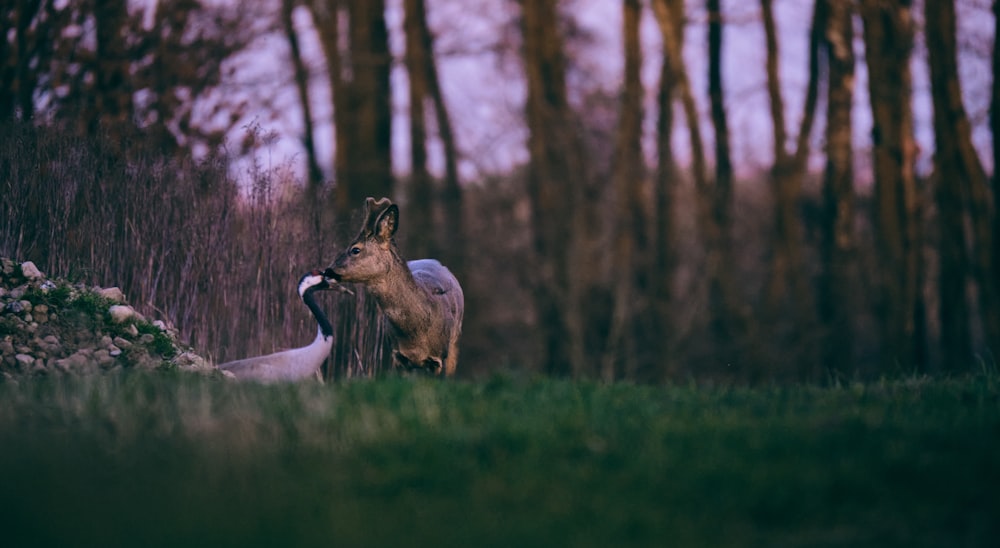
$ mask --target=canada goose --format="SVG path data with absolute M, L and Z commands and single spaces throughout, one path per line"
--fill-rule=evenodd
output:
M 247 358 L 224 363 L 218 366 L 220 370 L 230 373 L 239 380 L 252 380 L 266 383 L 285 381 L 299 381 L 315 375 L 319 380 L 320 367 L 329 355 L 333 344 L 332 327 L 327 317 L 315 301 L 313 295 L 314 291 L 331 289 L 330 283 L 317 269 L 302 276 L 298 284 L 298 293 L 305 304 L 315 316 L 318 326 L 317 338 L 307 346 L 278 352 L 267 355 Z

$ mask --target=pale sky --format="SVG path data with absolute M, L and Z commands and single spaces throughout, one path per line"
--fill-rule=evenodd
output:
M 511 50 L 510 3 L 497 0 L 427 0 L 430 26 L 434 32 L 443 88 L 462 156 L 460 168 L 464 182 L 502 172 L 526 160 L 525 133 L 521 116 L 524 92 L 516 50 Z M 767 168 L 772 158 L 771 131 L 764 76 L 764 40 L 757 2 L 723 0 L 722 8 L 727 17 L 724 40 L 723 67 L 735 165 L 743 176 Z M 279 32 L 261 37 L 253 51 L 237 60 L 234 87 L 248 94 L 258 125 L 275 134 L 273 143 L 257 155 L 264 167 L 289 163 L 300 176 L 305 171 L 300 140 L 301 114 L 284 37 Z M 574 85 L 614 92 L 621 82 L 621 3 L 610 0 L 572 0 L 564 3 L 580 28 L 593 37 L 593 42 L 572 52 L 582 70 Z M 986 118 L 991 80 L 989 50 L 992 44 L 992 15 L 986 0 L 960 0 L 959 35 L 968 48 L 987 52 L 987 56 L 966 55 L 959 61 L 967 108 L 975 126 L 975 140 L 988 167 L 990 140 Z M 774 4 L 780 36 L 781 73 L 790 137 L 795 138 L 807 77 L 807 37 L 812 0 L 777 0 Z M 300 8 L 295 19 L 312 72 L 312 108 L 321 165 L 329 174 L 332 161 L 331 103 L 320 51 L 308 12 Z M 703 118 L 706 144 L 711 143 L 706 86 L 706 29 L 702 2 L 688 2 L 690 19 L 685 38 L 685 60 Z M 646 88 L 646 149 L 653 163 L 660 34 L 647 8 L 642 27 L 644 50 L 643 82 Z M 924 50 L 920 43 L 913 61 L 917 134 L 923 150 L 918 168 L 928 172 L 933 145 Z M 862 178 L 867 171 L 870 122 L 860 22 L 856 26 L 856 55 L 859 62 L 856 87 L 855 130 L 856 159 Z M 394 92 L 394 170 L 401 175 L 409 170 L 406 75 L 400 62 L 392 75 Z M 401 0 L 386 0 L 393 54 L 402 60 L 403 48 Z M 823 103 L 812 139 L 814 153 L 822 150 Z M 686 132 L 675 131 L 675 152 L 681 159 L 687 155 Z M 432 168 L 440 169 L 440 155 L 432 153 Z M 822 157 L 817 154 L 814 169 L 822 168 Z M 674 119 L 684 123 L 679 110 Z M 921 4 L 914 8 L 919 20 Z

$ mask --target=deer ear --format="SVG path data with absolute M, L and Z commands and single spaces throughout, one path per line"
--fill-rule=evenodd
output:
M 394 203 L 379 214 L 374 224 L 374 234 L 378 240 L 385 242 L 391 239 L 398 227 L 398 208 Z

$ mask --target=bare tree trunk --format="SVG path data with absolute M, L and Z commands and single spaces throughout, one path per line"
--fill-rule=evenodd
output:
M 336 176 L 333 208 L 341 225 L 340 233 L 349 230 L 346 222 L 367 196 L 391 196 L 393 188 L 391 154 L 390 55 L 384 13 L 384 0 L 311 0 L 310 4 L 326 58 L 335 111 L 335 168 Z M 341 39 L 347 34 L 346 50 Z
M 722 71 L 723 19 L 719 0 L 708 0 L 708 93 L 711 105 L 711 116 L 715 138 L 715 182 L 711 208 L 712 225 L 715 241 L 707 242 L 708 263 L 710 276 L 709 296 L 710 300 L 711 328 L 717 347 L 722 349 L 721 359 L 729 364 L 745 353 L 741 351 L 742 343 L 752 338 L 749 331 L 752 327 L 748 320 L 737 292 L 734 277 L 737 271 L 733 249 L 732 226 L 733 188 L 733 170 L 731 161 L 729 128 L 724 96 Z
M 854 314 L 850 272 L 855 254 L 853 176 L 852 115 L 855 61 L 853 50 L 852 4 L 842 0 L 817 0 L 828 3 L 829 16 L 825 27 L 823 48 L 828 62 L 829 76 L 826 140 L 827 144 L 827 161 L 823 186 L 824 201 L 822 257 L 824 268 L 821 281 L 819 305 L 820 316 L 825 328 L 825 342 L 823 350 L 823 364 L 827 371 L 850 370 L 853 366 L 853 332 L 851 324 Z
M 294 71 L 294 78 L 300 102 L 302 106 L 303 130 L 302 142 L 306 152 L 307 170 L 307 204 L 314 234 L 321 234 L 322 230 L 320 194 L 323 183 L 323 174 L 318 162 L 314 138 L 313 121 L 309 93 L 309 75 L 301 53 L 298 37 L 293 21 L 293 12 L 296 6 L 296 0 L 282 0 L 281 16 L 282 24 L 289 46 L 290 55 Z M 318 265 L 323 259 L 321 246 L 315 246 L 316 260 Z
M 868 79 L 873 125 L 872 129 L 875 188 L 875 224 L 879 265 L 878 269 L 876 307 L 881 326 L 883 369 L 901 366 L 921 371 L 926 368 L 926 325 L 922 283 L 925 265 L 921 255 L 923 240 L 921 217 L 923 208 L 917 188 L 914 168 L 917 150 L 913 134 L 912 99 L 912 79 L 909 67 L 913 47 L 914 25 L 908 1 L 862 0 L 860 7 L 864 27 L 867 72 L 880 77 Z
M 332 208 L 336 213 L 337 222 L 335 232 L 340 237 L 349 237 L 350 213 L 357 206 L 349 202 L 349 187 L 347 163 L 353 153 L 352 148 L 353 141 L 350 137 L 350 129 L 353 124 L 352 113 L 348 105 L 348 90 L 343 73 L 345 53 L 341 51 L 341 18 L 347 19 L 342 0 L 309 0 L 309 6 L 315 22 L 325 57 L 334 109 L 334 140 L 333 155 L 334 187 Z
M 979 284 L 987 331 L 991 336 L 995 326 L 988 324 L 996 305 L 991 283 L 985 283 L 985 273 L 990 270 L 989 259 L 983 248 L 990 250 L 988 224 L 982 207 L 988 203 L 985 194 L 988 182 L 971 141 L 971 129 L 962 101 L 958 77 L 955 12 L 953 0 L 925 0 L 926 35 L 929 57 L 934 114 L 936 181 L 936 196 L 941 234 L 940 243 L 941 278 L 940 282 L 942 345 L 943 360 L 946 368 L 958 370 L 970 367 L 973 357 L 971 344 L 970 309 L 966 292 L 970 272 Z M 964 228 L 967 219 L 971 221 L 972 233 L 967 235 Z
M 17 1 L 4 2 L 0 10 L 0 55 L 0 117 L 13 117 L 18 116 L 23 120 L 31 119 L 34 113 L 34 94 L 38 79 L 38 72 L 44 70 L 52 45 L 45 35 L 51 23 L 44 14 L 50 8 L 47 4 L 43 6 L 41 0 Z
M 355 111 L 357 124 L 352 129 L 352 138 L 359 143 L 356 157 L 350 159 L 353 165 L 349 168 L 350 186 L 356 190 L 350 191 L 352 207 L 356 207 L 368 196 L 392 196 L 393 185 L 391 143 L 391 117 L 390 83 L 391 57 L 388 44 L 388 33 L 384 16 L 384 0 L 348 0 L 348 11 L 350 15 L 351 79 L 350 107 Z
M 89 132 L 94 136 L 100 131 L 107 132 L 112 143 L 120 143 L 123 136 L 122 132 L 132 121 L 132 92 L 129 82 L 129 58 L 125 50 L 126 41 L 123 32 L 128 22 L 128 15 L 125 0 L 108 0 L 96 3 L 95 19 L 97 42 L 95 65 L 94 99 L 97 103 L 90 122 Z
M 302 139 L 307 157 L 307 171 L 308 181 L 311 188 L 322 184 L 323 178 L 322 170 L 319 166 L 315 145 L 311 104 L 309 98 L 309 74 L 302 56 L 297 33 L 294 27 L 293 18 L 293 13 L 296 6 L 296 0 L 282 0 L 281 16 L 283 29 L 288 42 L 293 69 L 296 88 L 303 111 L 303 134 Z
M 671 146 L 673 126 L 673 98 L 676 82 L 671 69 L 672 62 L 666 59 L 668 49 L 664 48 L 657 101 L 659 109 L 657 124 L 657 155 L 658 161 L 654 191 L 654 207 L 651 213 L 653 219 L 652 248 L 653 261 L 650 267 L 650 277 L 652 289 L 653 331 L 655 337 L 651 344 L 651 351 L 661 360 L 662 366 L 654 372 L 657 376 L 665 377 L 673 373 L 676 366 L 672 358 L 673 341 L 670 335 L 675 332 L 672 294 L 677 264 L 676 239 L 673 221 L 677 170 Z
M 433 103 L 438 136 L 441 142 L 444 156 L 445 176 L 442 196 L 444 236 L 441 240 L 441 254 L 450 269 L 461 281 L 464 271 L 465 244 L 463 214 L 463 200 L 458 171 L 458 154 L 450 115 L 442 93 L 433 43 L 433 36 L 427 24 L 426 8 L 419 10 L 422 38 L 424 42 L 424 49 L 427 53 L 426 64 L 428 92 Z M 421 5 L 424 6 L 424 0 L 420 0 Z
M 612 179 L 615 191 L 614 259 L 616 276 L 612 322 L 607 349 L 602 366 L 602 377 L 609 382 L 618 378 L 634 378 L 639 363 L 638 348 L 647 344 L 642 332 L 648 323 L 645 297 L 648 293 L 648 269 L 644 263 L 649 251 L 648 231 L 643 184 L 644 178 L 641 144 L 643 87 L 640 79 L 641 55 L 639 32 L 641 9 L 640 0 L 623 0 L 624 78 L 613 164 Z
M 992 135 L 993 173 L 992 181 L 993 203 L 993 230 L 992 263 L 993 271 L 990 275 L 993 283 L 993 290 L 996 295 L 1000 295 L 1000 41 L 996 37 L 1000 36 L 1000 2 L 994 1 L 993 7 L 994 17 L 994 46 L 992 58 L 992 72 L 993 76 L 990 111 L 990 126 Z M 988 342 L 991 346 L 994 362 L 1000 361 L 1000 339 L 995 338 L 995 333 L 994 338 Z M 993 314 L 1000 314 L 994 307 Z
M 404 0 L 404 26 L 406 37 L 405 61 L 409 80 L 410 145 L 411 169 L 409 196 L 408 224 L 413 229 L 407 232 L 407 246 L 414 257 L 438 257 L 435 239 L 433 185 L 427 165 L 427 133 L 425 105 L 428 97 L 427 66 L 429 53 L 426 49 L 423 28 L 424 9 L 423 0 Z
M 545 351 L 544 363 L 547 373 L 563 376 L 579 373 L 585 362 L 579 283 L 579 274 L 572 272 L 572 259 L 576 252 L 577 207 L 581 207 L 578 184 L 582 179 L 580 144 L 577 140 L 566 92 L 564 51 L 558 25 L 555 0 L 521 0 L 524 41 L 524 61 L 527 83 L 528 148 L 530 156 L 528 187 L 538 271 L 534 295 Z
M 790 297 L 797 322 L 803 322 L 809 315 L 806 308 L 808 301 L 801 254 L 801 239 L 797 206 L 809 151 L 809 140 L 814 120 L 817 101 L 819 76 L 817 50 L 824 17 L 823 3 L 818 1 L 814 10 L 809 43 L 809 76 L 805 101 L 795 148 L 789 153 L 781 83 L 779 76 L 777 31 L 773 15 L 772 0 L 761 0 L 767 54 L 766 61 L 767 84 L 774 137 L 774 163 L 772 169 L 772 181 L 774 186 L 775 234 L 769 294 L 773 309 L 784 297 Z

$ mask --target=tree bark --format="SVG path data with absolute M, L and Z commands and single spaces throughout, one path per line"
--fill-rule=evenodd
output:
M 108 134 L 112 142 L 120 143 L 123 129 L 132 123 L 132 90 L 129 84 L 129 58 L 124 48 L 126 43 L 123 31 L 128 21 L 126 2 L 122 0 L 107 0 L 96 3 L 94 15 L 96 30 L 96 49 L 94 93 L 95 109 L 89 123 L 89 134 L 96 135 L 102 131 Z
M 444 233 L 441 243 L 441 253 L 449 268 L 461 280 L 464 270 L 465 244 L 463 214 L 463 196 L 458 171 L 458 150 L 456 145 L 451 117 L 442 92 L 434 48 L 434 38 L 427 23 L 426 8 L 417 11 L 420 18 L 421 34 L 427 56 L 426 75 L 429 96 L 433 104 L 437 133 L 440 140 L 444 156 L 445 177 L 441 199 L 444 219 L 443 223 Z M 421 5 L 424 6 L 424 0 L 420 0 Z
M 641 8 L 640 0 L 623 0 L 624 77 L 613 163 L 612 179 L 615 191 L 614 262 L 616 266 L 614 303 L 609 341 L 602 365 L 602 377 L 608 382 L 620 378 L 634 378 L 639 364 L 638 348 L 647 344 L 643 336 L 648 321 L 644 296 L 648 294 L 648 268 L 644 262 L 649 252 L 648 225 L 645 202 L 643 163 L 641 144 L 643 90 L 640 75 L 642 58 L 639 31 Z
M 296 6 L 296 0 L 282 0 L 281 14 L 282 26 L 288 43 L 296 88 L 302 109 L 303 129 L 302 142 L 306 152 L 307 170 L 307 207 L 314 234 L 321 234 L 323 230 L 320 195 L 323 184 L 323 174 L 318 162 L 314 138 L 313 121 L 309 90 L 309 74 L 301 54 L 298 36 L 294 26 L 293 13 Z M 318 265 L 323 259 L 321 246 L 314 246 Z
M 311 0 L 310 4 L 326 58 L 335 112 L 335 168 L 336 176 L 333 208 L 337 215 L 341 236 L 346 236 L 351 215 L 368 196 L 379 197 L 392 195 L 393 183 L 391 156 L 391 125 L 390 82 L 391 57 L 388 46 L 388 35 L 384 15 L 384 0 Z M 346 48 L 341 46 L 346 30 Z
M 931 75 L 931 94 L 934 106 L 935 168 L 935 196 L 941 233 L 940 245 L 941 279 L 941 334 L 942 356 L 947 369 L 960 369 L 971 366 L 973 357 L 967 284 L 970 273 L 978 283 L 985 330 L 989 339 L 995 338 L 996 324 L 994 283 L 986 278 L 992 269 L 988 253 L 991 248 L 986 175 L 972 142 L 972 131 L 963 105 L 958 73 L 955 15 L 955 4 L 950 0 L 926 0 L 925 14 L 928 57 Z M 971 233 L 966 234 L 965 221 L 970 221 Z
M 409 105 L 411 169 L 409 195 L 410 205 L 408 218 L 407 247 L 415 257 L 435 257 L 439 254 L 435 240 L 433 183 L 427 165 L 427 129 L 425 108 L 428 97 L 428 58 L 431 52 L 427 51 L 423 28 L 424 6 L 423 0 L 404 0 L 404 27 L 406 38 L 405 60 L 409 82 Z
M 984 190 L 989 184 L 971 140 L 971 128 L 962 102 L 957 64 L 956 27 L 954 5 L 951 0 L 926 0 L 925 6 L 926 36 L 931 77 L 931 88 L 934 111 L 935 155 L 935 193 L 940 231 L 940 312 L 942 355 L 945 367 L 952 370 L 960 370 L 971 366 L 973 357 L 967 289 L 970 273 L 979 284 L 988 334 L 995 329 L 989 323 L 995 300 L 991 283 L 985 283 L 985 273 L 990 270 L 989 260 L 982 248 L 989 250 L 989 232 L 982 209 L 986 202 Z M 966 235 L 964 224 L 971 220 L 972 232 Z
M 992 179 L 993 209 L 992 271 L 991 276 L 994 294 L 1000 296 L 1000 40 L 996 40 L 1000 33 L 1000 2 L 995 1 L 993 5 L 994 21 L 994 47 L 992 57 L 992 72 L 993 76 L 991 92 L 990 119 L 990 125 L 992 137 L 993 173 Z M 988 342 L 992 350 L 994 362 L 1000 361 L 1000 341 L 994 333 L 994 338 Z M 994 307 L 993 314 L 1000 314 Z
M 899 367 L 923 372 L 926 368 L 926 315 L 922 289 L 926 266 L 922 258 L 923 234 L 921 219 L 923 207 L 917 187 L 914 168 L 917 151 L 913 133 L 912 98 L 912 78 L 909 66 L 913 48 L 914 26 L 909 1 L 863 0 L 859 7 L 863 22 L 866 60 L 869 74 L 879 76 L 868 78 L 870 104 L 873 117 L 872 138 L 875 187 L 875 228 L 879 262 L 875 305 L 881 328 L 883 370 Z
M 672 148 L 672 138 L 674 121 L 673 100 L 676 84 L 667 48 L 663 48 L 663 59 L 661 67 L 657 101 L 659 111 L 657 121 L 657 165 L 654 192 L 654 206 L 651 214 L 653 219 L 652 248 L 653 259 L 650 272 L 654 340 L 651 344 L 651 350 L 661 361 L 661 366 L 653 371 L 658 377 L 665 378 L 676 369 L 671 351 L 673 344 L 670 334 L 675 332 L 673 300 L 673 288 L 678 260 L 676 236 L 673 223 L 677 170 Z
M 827 145 L 827 160 L 823 185 L 824 202 L 822 256 L 824 269 L 821 280 L 819 306 L 820 316 L 825 328 L 825 342 L 823 350 L 823 364 L 827 372 L 849 370 L 853 368 L 853 332 L 851 324 L 854 314 L 850 272 L 855 254 L 853 176 L 852 115 L 855 61 L 853 50 L 852 4 L 841 0 L 817 0 L 828 3 L 828 17 L 824 35 L 823 47 L 828 67 L 828 94 L 826 139 Z
M 565 60 L 555 0 L 521 0 L 524 43 L 523 51 L 527 85 L 526 112 L 529 132 L 528 147 L 530 158 L 527 180 L 533 230 L 533 244 L 538 267 L 537 282 L 533 290 L 545 350 L 544 367 L 548 373 L 559 376 L 577 375 L 585 365 L 579 282 L 578 274 L 573 273 L 571 259 L 576 253 L 577 208 L 581 206 L 578 187 L 573 184 L 582 180 L 581 151 L 567 98 L 565 75 Z
M 733 191 L 733 175 L 728 118 L 725 103 L 722 71 L 723 17 L 719 0 L 708 0 L 708 91 L 711 107 L 711 117 L 715 139 L 715 178 L 711 204 L 711 224 L 715 240 L 706 243 L 710 280 L 709 294 L 710 304 L 710 324 L 717 348 L 722 350 L 719 358 L 727 363 L 732 363 L 745 354 L 742 350 L 742 343 L 749 339 L 751 326 L 744 311 L 734 278 L 737 268 L 733 251 L 732 226 Z
M 322 185 L 323 175 L 318 162 L 314 138 L 312 111 L 309 96 L 309 74 L 302 56 L 297 33 L 294 27 L 293 18 L 293 13 L 296 6 L 296 0 L 282 0 L 281 17 L 283 29 L 288 43 L 296 88 L 303 112 L 303 132 L 302 141 L 306 152 L 308 185 L 310 189 Z M 314 195 L 315 199 L 319 195 Z
M 801 187 L 809 152 L 809 139 L 814 121 L 817 102 L 819 73 L 817 52 L 824 16 L 823 2 L 817 2 L 814 10 L 809 43 L 809 77 L 799 130 L 794 149 L 789 153 L 781 83 L 779 75 L 777 31 L 773 15 L 772 0 L 761 0 L 763 24 L 765 32 L 767 85 L 774 138 L 774 160 L 771 172 L 774 197 L 775 230 L 768 295 L 773 315 L 776 311 L 778 303 L 787 298 L 791 299 L 793 313 L 800 324 L 809 317 L 807 306 L 808 300 L 801 254 L 801 238 L 797 208 Z

